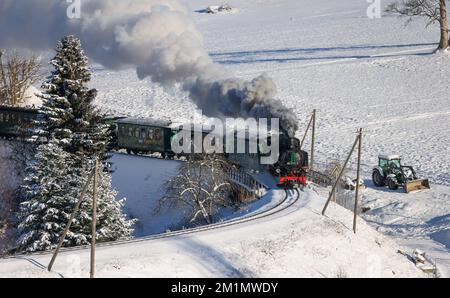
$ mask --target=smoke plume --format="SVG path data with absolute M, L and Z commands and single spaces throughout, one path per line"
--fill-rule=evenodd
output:
M 109 68 L 134 67 L 140 80 L 149 77 L 152 81 L 167 86 L 172 86 L 177 83 L 181 83 L 184 89 L 189 92 L 191 98 L 207 116 L 259 117 L 271 117 L 280 118 L 280 124 L 288 133 L 293 134 L 297 129 L 295 115 L 274 98 L 276 91 L 273 81 L 267 75 L 262 75 L 250 81 L 246 81 L 235 78 L 221 66 L 214 63 L 204 48 L 201 34 L 197 29 L 186 8 L 176 0 L 81 0 L 81 8 L 80 19 L 68 19 L 67 11 L 69 4 L 63 0 L 0 0 L 0 48 L 25 48 L 35 50 L 47 50 L 55 47 L 57 40 L 66 35 L 73 34 L 80 37 L 88 56 L 95 61 Z

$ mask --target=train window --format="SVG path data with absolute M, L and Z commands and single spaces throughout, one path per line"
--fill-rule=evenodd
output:
M 158 129 L 155 130 L 154 138 L 157 142 L 158 141 L 161 139 L 161 131 Z
M 135 131 L 135 137 L 138 138 L 139 138 L 139 133 L 140 135 L 139 130 L 139 128 L 136 128 Z
M 9 114 L 5 114 L 5 122 L 9 122 Z
M 153 129 L 149 129 L 148 132 L 150 141 L 151 140 L 155 139 L 154 138 L 154 130 Z
M 140 136 L 143 140 L 144 139 L 146 138 L 146 129 L 145 128 L 141 128 Z
M 129 127 L 128 132 L 129 137 L 133 137 L 133 128 L 131 127 Z
M 3 122 L 3 113 L 0 113 L 0 122 Z

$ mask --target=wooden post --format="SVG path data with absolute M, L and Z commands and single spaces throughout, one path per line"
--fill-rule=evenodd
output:
M 307 134 L 312 124 L 313 118 L 314 117 L 311 117 L 308 125 L 306 129 L 300 145 L 300 149 L 304 147 L 303 146 L 307 136 Z
M 316 121 L 316 109 L 313 110 L 312 121 L 312 131 L 311 150 L 311 160 L 310 162 L 311 176 L 310 178 L 313 183 L 314 177 L 314 171 L 313 173 L 314 167 L 314 155 L 315 139 Z
M 334 172 L 336 181 L 337 179 L 338 181 L 338 175 L 339 173 L 338 170 L 337 166 L 335 171 Z M 333 200 L 336 204 L 336 190 L 333 194 Z
M 358 208 L 359 193 L 359 189 L 360 183 L 359 184 L 360 179 L 360 167 L 361 161 L 362 141 L 362 127 L 359 131 L 358 140 L 358 151 L 357 170 L 357 178 L 356 185 L 355 198 L 354 213 L 353 228 L 355 234 L 356 232 L 357 212 Z
M 81 170 L 81 176 L 83 180 L 85 173 L 85 169 L 84 152 L 84 148 L 82 147 L 80 147 L 80 154 Z
M 51 271 L 52 268 L 61 247 L 62 247 L 63 243 L 72 223 L 74 218 L 80 207 L 84 197 L 86 194 L 88 189 L 88 185 L 89 185 L 94 175 L 95 169 L 93 169 L 90 174 L 85 184 L 84 185 L 81 193 L 77 203 L 70 217 L 67 225 L 62 235 L 59 243 L 48 266 L 48 271 Z
M 323 209 L 322 214 L 323 216 L 329 204 L 336 189 L 337 185 L 341 178 L 343 174 L 351 156 L 359 140 L 359 134 L 356 138 L 352 148 L 341 170 L 338 176 L 338 178 L 335 182 L 333 186 L 332 190 L 326 203 Z
M 92 212 L 92 220 L 91 249 L 91 253 L 90 274 L 90 278 L 94 278 L 95 274 L 95 257 L 96 235 L 96 228 L 97 206 L 97 196 L 99 169 L 99 159 L 97 158 L 95 162 L 94 177 L 93 193 Z

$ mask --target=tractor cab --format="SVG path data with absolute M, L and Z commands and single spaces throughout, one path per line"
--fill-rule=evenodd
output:
M 375 185 L 379 187 L 388 186 L 390 190 L 395 190 L 402 186 L 406 192 L 423 189 L 430 189 L 429 182 L 427 179 L 418 179 L 412 166 L 403 166 L 401 162 L 401 155 L 379 155 L 378 160 L 378 166 L 373 169 L 372 179 Z
M 397 155 L 381 155 L 377 158 L 379 158 L 378 166 L 385 172 L 389 169 L 401 168 L 401 156 Z

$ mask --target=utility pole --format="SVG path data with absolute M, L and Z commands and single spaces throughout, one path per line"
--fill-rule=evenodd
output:
M 85 197 L 89 186 L 92 180 L 94 180 L 93 187 L 93 197 L 92 212 L 91 251 L 90 273 L 90 277 L 94 279 L 95 273 L 95 250 L 96 240 L 97 206 L 97 195 L 98 191 L 99 171 L 99 158 L 96 157 L 95 166 L 90 173 L 86 182 L 84 183 L 82 191 L 80 195 L 77 203 L 70 217 L 67 225 L 61 237 L 57 247 L 48 266 L 48 271 L 51 271 L 57 256 L 63 244 L 74 218 L 79 210 L 84 197 Z
M 307 134 L 312 124 L 313 120 L 313 118 L 311 117 L 307 127 L 305 131 L 304 135 L 301 141 L 300 148 L 301 149 L 302 149 L 307 136 Z
M 353 224 L 353 228 L 355 234 L 356 232 L 357 212 L 358 210 L 359 193 L 360 181 L 360 169 L 361 161 L 362 141 L 362 127 L 359 131 L 358 140 L 358 151 L 357 170 L 357 177 L 355 195 L 354 217 Z
M 57 247 L 50 262 L 48 267 L 48 271 L 51 271 L 55 261 L 60 249 L 62 246 L 66 236 L 70 228 L 74 218 L 80 207 L 84 197 L 87 193 L 88 187 L 94 175 L 95 170 L 96 169 L 92 170 L 86 182 L 83 187 L 82 191 L 80 195 L 77 203 L 70 217 L 66 227 L 61 237 Z
M 311 129 L 312 133 L 311 134 L 311 144 L 310 161 L 309 165 L 310 173 L 310 180 L 313 181 L 314 159 L 315 141 L 316 123 L 316 119 L 317 111 L 315 108 L 311 117 L 302 139 L 300 143 L 300 149 L 302 149 L 307 136 L 310 129 Z
M 316 121 L 316 109 L 313 110 L 312 121 L 312 131 L 311 150 L 311 159 L 310 163 L 311 177 L 310 176 L 311 181 L 313 181 L 314 175 L 314 171 L 313 173 L 314 167 L 314 155 L 315 139 Z
M 335 180 L 338 180 L 339 170 L 338 172 L 338 167 L 336 167 L 334 172 Z M 333 196 L 333 200 L 336 204 L 336 192 L 334 192 Z
M 96 158 L 94 172 L 95 172 L 94 176 L 93 193 L 92 214 L 92 220 L 91 249 L 91 253 L 90 274 L 90 278 L 94 278 L 95 274 L 95 254 L 96 238 L 97 206 L 97 194 L 99 170 L 99 160 L 100 159 Z

